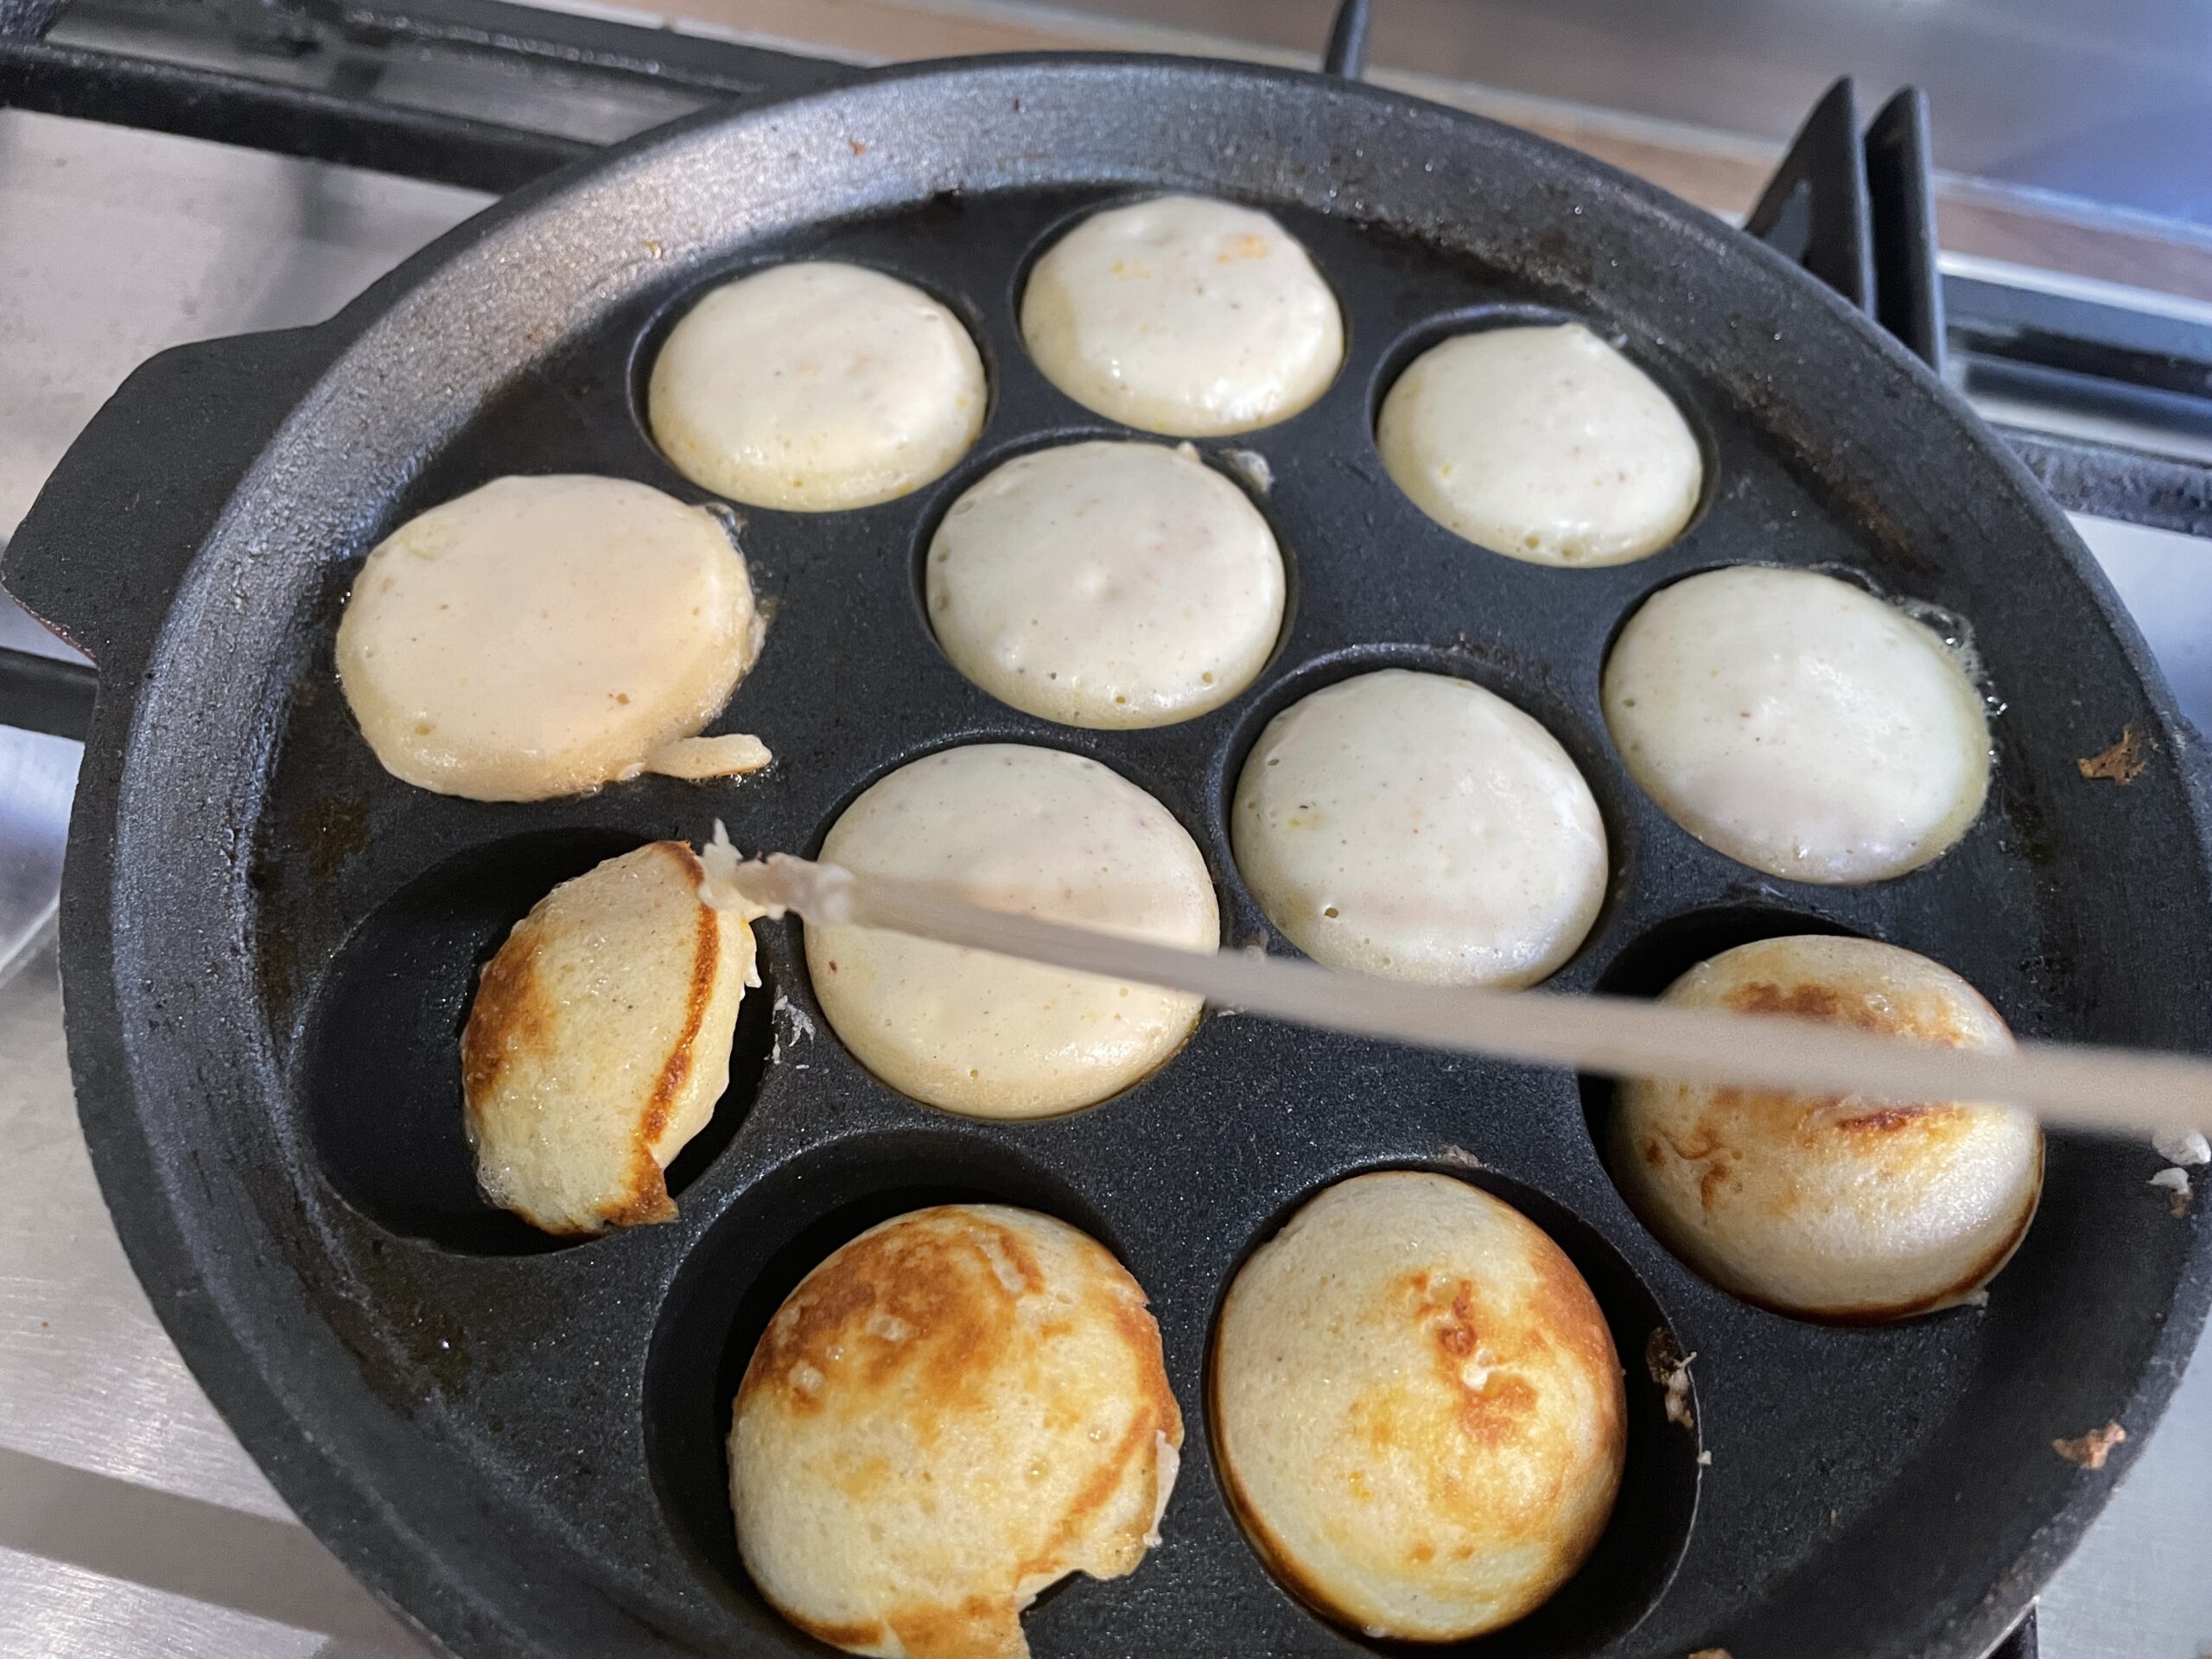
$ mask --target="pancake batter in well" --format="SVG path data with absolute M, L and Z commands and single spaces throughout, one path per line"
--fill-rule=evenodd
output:
M 766 750 L 743 741 L 702 754 L 683 745 L 721 709 L 756 653 L 756 614 L 746 565 L 715 517 L 641 484 L 600 476 L 504 477 L 411 519 L 372 551 L 355 582 L 336 635 L 336 664 L 347 702 L 378 761 L 404 781 L 438 792 L 496 801 L 526 801 L 579 793 L 638 774 L 662 757 L 690 776 L 747 770 L 766 762 Z
M 518 925 L 483 971 L 461 1044 L 467 1128 L 484 1195 L 549 1233 L 582 1233 L 675 1217 L 663 1171 L 709 1120 L 728 1085 L 729 1058 L 741 1001 L 755 977 L 753 943 L 746 912 L 709 908 L 700 897 L 701 861 L 683 842 L 662 842 L 607 861 L 556 888 Z
M 1700 493 L 1703 464 L 1694 436 L 1672 400 L 1620 352 L 1579 323 L 1557 326 L 1497 327 L 1459 335 L 1424 353 L 1393 384 L 1377 419 L 1376 441 L 1389 474 L 1426 514 L 1460 537 L 1491 550 L 1534 563 L 1573 566 L 1605 566 L 1644 557 L 1672 543 L 1688 524 Z
M 929 754 L 880 779 L 846 809 L 824 841 L 820 860 L 869 873 L 946 884 L 974 903 L 1119 932 L 1185 950 L 1212 951 L 1219 943 L 1218 911 L 1205 861 L 1189 835 L 1157 800 L 1102 765 L 1058 750 L 985 743 Z M 808 969 L 818 1000 L 840 1039 L 870 1071 L 893 1087 L 929 1103 L 982 1117 L 1036 1117 L 1091 1104 L 1135 1083 L 1169 1058 L 1195 1027 L 1202 1001 L 1185 994 L 1058 970 L 899 934 L 849 927 L 805 929 Z
M 1954 843 L 1979 815 L 1990 779 L 1989 739 L 1981 696 L 1935 632 L 1859 588 L 1817 572 L 1743 566 L 1689 577 L 1654 594 L 1624 626 L 1604 671 L 1603 696 L 1607 723 L 1630 770 L 1658 804 L 1694 836 L 1741 862 L 1775 875 L 1815 883 L 1860 883 L 1896 876 L 1930 861 Z
M 1108 1580 L 1134 1572 L 1152 1544 L 1177 1475 L 1184 1427 L 1164 1373 L 1160 1338 L 1139 1286 L 1104 1248 L 1079 1230 L 1031 1211 L 965 1204 L 912 1211 L 866 1232 L 814 1268 L 778 1311 L 752 1355 L 735 1399 L 729 1444 L 731 1492 L 743 1563 L 768 1601 L 803 1630 L 850 1653 L 926 1659 L 1027 1659 L 1020 1615 L 1041 1590 L 1073 1572 Z
M 941 475 L 976 442 L 988 408 L 982 358 L 966 329 L 947 308 L 917 289 L 873 270 L 831 262 L 804 262 L 770 268 L 712 290 L 672 329 L 653 365 L 647 400 L 653 438 L 680 472 L 702 486 L 747 505 L 804 512 L 864 507 L 907 493 Z
M 1949 1102 L 1908 1105 L 1633 1080 L 1621 1084 L 1608 1131 L 1609 1162 L 1629 1202 L 1670 1248 L 1720 1287 L 1770 1307 L 1806 1317 L 1857 1322 L 1891 1319 L 1955 1304 L 1987 1282 L 2015 1250 L 2037 1205 L 2043 1164 L 2042 1136 L 2033 1118 L 2000 1107 Z M 2003 1020 L 1963 979 L 1927 957 L 1887 944 L 1857 938 L 1800 936 L 1766 939 L 1721 953 L 1676 980 L 1660 1000 L 1679 1006 L 1792 1014 L 1958 1047 L 2002 1051 L 2013 1041 Z
M 1390 1171 L 1344 1180 L 1312 1200 L 1239 1271 L 1222 1308 L 1211 1380 L 1219 1462 L 1232 1503 L 1264 1560 L 1287 1586 L 1325 1613 L 1375 1637 L 1440 1642 L 1464 1639 L 1510 1623 L 1540 1605 L 1575 1573 L 1604 1530 L 1621 1479 L 1626 1444 L 1624 1383 L 1609 1328 L 1587 1285 L 1556 1243 L 1510 1206 L 1456 1178 Z
M 1282 625 L 1286 585 L 1282 559 L 1268 523 L 1238 486 L 1205 465 L 1189 447 L 1096 441 L 1048 449 L 1009 461 L 960 497 L 937 531 L 927 556 L 925 586 L 930 620 L 950 659 L 970 679 L 1004 702 L 1043 717 L 1094 728 L 1151 727 L 1192 718 L 1229 702 L 1249 685 L 1270 655 Z
M 1268 918 L 1304 952 L 1329 965 L 1427 982 L 1520 987 L 1548 976 L 1574 953 L 1602 905 L 1608 872 L 1605 832 L 1593 798 L 1573 760 L 1540 723 L 1485 690 L 1446 676 L 1389 669 L 1344 681 L 1305 697 L 1270 721 L 1243 766 L 1230 820 L 1236 864 Z
M 1142 429 L 1180 437 L 1241 433 L 1281 421 L 1313 404 L 1332 381 L 1344 359 L 1344 329 L 1336 299 L 1301 245 L 1270 216 L 1222 200 L 1166 195 L 1093 214 L 1057 242 L 1035 265 L 1023 293 L 1020 325 L 1032 357 L 1049 380 L 1084 407 Z

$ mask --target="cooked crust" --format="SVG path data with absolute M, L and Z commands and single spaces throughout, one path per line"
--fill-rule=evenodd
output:
M 673 1218 L 664 1166 L 705 1122 L 725 1087 L 736 1015 L 753 959 L 749 927 L 737 912 L 716 911 L 699 900 L 700 861 L 683 842 L 664 841 L 608 861 L 556 888 L 518 925 L 483 972 L 461 1045 L 467 1125 L 486 1196 L 547 1232 L 582 1233 Z
M 1018 1616 L 1040 1589 L 1074 1571 L 1104 1579 L 1131 1572 L 1141 1560 L 1173 1477 L 1182 1421 L 1165 1377 L 1158 1332 L 1136 1284 L 1103 1248 L 1074 1229 L 1030 1211 L 955 1205 L 909 1213 L 864 1234 L 825 1261 L 791 1294 L 755 1348 L 736 1396 L 730 1446 L 733 1500 L 744 1560 L 763 1592 L 793 1624 L 849 1652 L 914 1656 L 1026 1655 Z
M 1353 1178 L 1314 1198 L 1241 1270 L 1224 1306 L 1211 1380 L 1221 1470 L 1235 1510 L 1272 1570 L 1320 1612 L 1375 1635 L 1453 1641 L 1502 1626 L 1541 1604 L 1586 1558 L 1608 1520 L 1625 1455 L 1625 1392 L 1610 1331 L 1582 1278 L 1551 1239 L 1505 1205 L 1453 1177 L 1395 1172 Z
M 1999 1107 L 1961 1102 L 1904 1103 L 1637 1081 L 1622 1084 L 1609 1134 L 1617 1180 L 1647 1224 L 1698 1270 L 1732 1293 L 1778 1311 L 1840 1323 L 1881 1322 L 1956 1304 L 1994 1276 L 2023 1238 L 2039 1199 L 2044 1144 L 2032 1120 Z M 1998 1013 L 1956 974 L 1907 950 L 1862 939 L 1796 936 L 1755 942 L 1700 963 L 1664 993 L 1666 1002 L 1810 1019 L 1955 1047 L 2005 1049 L 2012 1040 Z

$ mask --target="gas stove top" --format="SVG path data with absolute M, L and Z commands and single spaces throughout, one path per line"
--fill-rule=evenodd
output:
M 404 257 L 505 192 L 617 139 L 711 104 L 789 94 L 853 73 L 849 64 L 607 15 L 577 16 L 472 0 L 414 5 L 171 3 L 169 0 L 1 0 L 0 137 L 0 335 L 12 342 L 0 400 L 0 533 L 13 526 L 82 423 L 138 361 L 179 340 L 320 321 Z M 99 1203 L 72 1114 L 50 956 L 45 952 L 90 671 L 0 596 L 0 1649 L 13 1655 L 405 1653 L 417 1650 L 296 1527 L 185 1373 L 130 1275 Z M 1922 105 L 1904 96 L 1865 127 L 1847 82 L 1822 99 L 1746 223 L 1897 331 L 1976 403 L 2079 523 L 2196 721 L 2212 727 L 2212 306 L 1936 253 Z M 2212 1593 L 2181 1557 L 2212 1525 L 2212 1363 L 2199 1363 L 2145 1459 L 2043 1603 L 2044 1650 L 2062 1659 L 2196 1654 L 2212 1639 Z M 1357 72 L 1364 9 L 1346 7 L 1328 48 L 1332 67 Z

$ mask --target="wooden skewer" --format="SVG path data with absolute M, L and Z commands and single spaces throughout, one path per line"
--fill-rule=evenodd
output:
M 1407 984 L 1244 952 L 1196 953 L 971 903 L 943 887 L 857 873 L 784 855 L 741 863 L 718 827 L 706 855 L 708 902 L 800 914 L 812 925 L 875 927 L 1071 969 L 1182 990 L 1245 1014 L 1440 1049 L 1613 1075 L 1895 1102 L 1967 1100 L 2008 1103 L 2067 1127 L 2126 1133 L 2212 1130 L 2212 1062 L 2183 1054 L 2026 1041 L 2008 1052 L 1956 1049 L 1783 1015 L 1684 1008 L 1632 999 Z

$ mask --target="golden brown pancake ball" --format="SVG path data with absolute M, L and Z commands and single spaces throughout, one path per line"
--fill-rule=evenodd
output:
M 1910 1104 L 1637 1080 L 1622 1084 L 1609 1128 L 1610 1162 L 1624 1195 L 1654 1232 L 1707 1279 L 1739 1296 L 1795 1315 L 1854 1322 L 1887 1320 L 1955 1304 L 1997 1274 L 2023 1237 L 2038 1202 L 2043 1164 L 2041 1133 L 2032 1117 L 1999 1106 L 1950 1101 Z M 1999 1014 L 1961 976 L 1917 953 L 1872 940 L 1795 935 L 1763 940 L 1721 953 L 1684 974 L 1660 998 L 1673 1006 L 1787 1014 L 1967 1049 L 2007 1050 L 2013 1039 Z
M 1588 1287 L 1558 1245 L 1512 1207 L 1462 1179 L 1421 1172 L 1384 1172 L 1340 1181 L 1309 1202 L 1236 1274 L 1220 1314 L 1211 1378 L 1217 1459 L 1235 1508 L 1264 1559 L 1289 1587 L 1328 1616 L 1375 1637 L 1443 1643 L 1497 1629 L 1532 1611 L 1574 1573 L 1603 1532 L 1622 1476 L 1626 1436 L 1624 1379 L 1609 1328 Z
M 581 1233 L 674 1217 L 663 1171 L 706 1122 L 728 1085 L 730 1052 L 741 997 L 753 978 L 753 938 L 742 912 L 713 909 L 700 899 L 701 861 L 684 842 L 663 841 L 608 861 L 556 887 L 518 925 L 483 971 L 461 1043 L 467 1128 L 486 1197 L 547 1232 Z
M 1821 572 L 1742 565 L 1695 575 L 1658 591 L 1629 619 L 1605 666 L 1602 690 L 1606 724 L 1630 773 L 1662 809 L 1700 842 L 1771 875 L 1814 883 L 1853 885 L 1891 878 L 1929 862 L 1957 842 L 1980 814 L 1990 779 L 1989 737 L 1982 698 L 1961 663 L 1931 629 L 1866 590 Z
M 1104 1580 L 1133 1572 L 1152 1542 L 1176 1476 L 1183 1430 L 1143 1292 L 1109 1252 L 1082 1231 L 1033 1211 L 994 1205 L 958 1204 L 910 1212 L 865 1232 L 810 1272 L 774 1315 L 749 1361 L 736 1398 L 729 1447 L 732 1495 L 742 1560 L 768 1602 L 805 1631 L 848 1652 L 924 1659 L 1023 1659 L 1028 1651 L 1019 1615 L 1044 1587 L 1076 1571 Z

